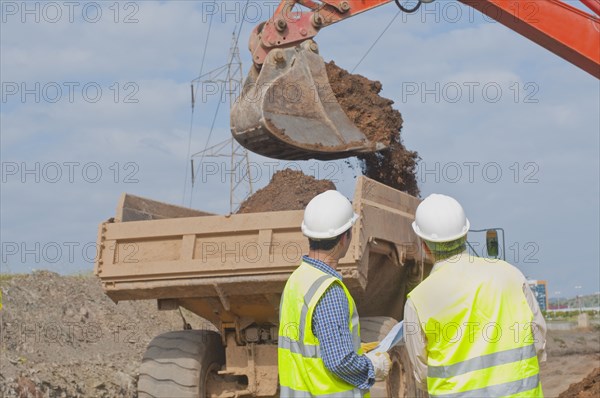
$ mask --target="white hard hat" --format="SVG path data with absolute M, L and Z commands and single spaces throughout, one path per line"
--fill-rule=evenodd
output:
M 470 227 L 470 223 L 466 216 L 462 207 L 454 198 L 440 194 L 432 194 L 421 202 L 416 211 L 415 220 L 412 224 L 413 230 L 417 235 L 425 240 L 433 242 L 449 242 L 460 238 L 466 235 Z
M 337 191 L 333 190 L 328 190 L 314 197 L 308 204 L 304 213 L 304 218 L 301 227 L 303 234 L 312 239 L 332 239 L 345 232 L 354 225 L 359 216 L 353 211 L 351 203 L 347 198 Z

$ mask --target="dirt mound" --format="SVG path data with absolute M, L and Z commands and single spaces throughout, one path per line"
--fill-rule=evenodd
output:
M 336 98 L 350 119 L 370 140 L 379 141 L 388 145 L 387 149 L 378 153 L 363 155 L 359 156 L 362 162 L 362 172 L 367 176 L 394 188 L 407 192 L 412 195 L 418 196 L 419 192 L 415 175 L 418 158 L 417 152 L 407 150 L 402 143 L 400 135 L 403 121 L 400 112 L 392 108 L 393 101 L 379 96 L 382 86 L 380 82 L 370 80 L 360 75 L 354 75 L 337 66 L 333 61 L 326 64 L 328 77 Z
M 319 180 L 311 176 L 306 175 L 300 171 L 285 169 L 274 174 L 269 184 L 245 200 L 240 206 L 238 213 L 247 213 L 292 210 L 302 210 L 314 196 L 327 190 L 336 189 L 335 185 L 330 180 Z
M 158 312 L 155 301 L 127 302 L 115 304 L 103 293 L 99 280 L 92 276 L 61 276 L 51 272 L 42 271 L 27 275 L 3 275 L 0 284 L 3 295 L 3 308 L 0 312 L 0 397 L 136 397 L 138 370 L 144 350 L 150 340 L 158 334 L 173 330 L 181 330 L 183 323 L 179 314 L 174 311 Z
M 569 389 L 560 394 L 558 398 L 595 398 L 600 397 L 600 368 L 596 368 L 583 380 L 581 382 L 570 385 Z

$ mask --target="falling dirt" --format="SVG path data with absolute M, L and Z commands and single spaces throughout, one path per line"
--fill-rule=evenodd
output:
M 600 397 L 600 368 L 596 368 L 583 380 L 581 382 L 570 385 L 569 389 L 560 394 L 558 398 L 595 398 Z
M 289 210 L 302 210 L 314 196 L 327 190 L 336 189 L 335 185 L 330 180 L 320 180 L 296 170 L 286 169 L 274 174 L 269 184 L 245 200 L 240 206 L 238 213 L 248 213 L 278 211 Z
M 418 158 L 417 152 L 407 150 L 402 143 L 400 135 L 403 121 L 400 112 L 392 108 L 393 101 L 379 96 L 382 86 L 380 82 L 370 80 L 362 76 L 351 74 L 338 66 L 332 61 L 326 64 L 328 77 L 336 98 L 351 121 L 372 141 L 378 141 L 388 145 L 387 149 L 376 153 L 359 156 L 363 173 L 368 177 L 415 196 L 420 195 L 415 174 Z

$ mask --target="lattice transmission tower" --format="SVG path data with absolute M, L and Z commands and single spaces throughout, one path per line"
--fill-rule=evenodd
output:
M 194 165 L 194 158 L 200 158 L 200 163 L 205 158 L 229 158 L 229 171 L 223 174 L 230 176 L 229 212 L 234 213 L 245 199 L 253 193 L 253 185 L 250 170 L 248 151 L 233 138 L 233 137 L 206 148 L 200 152 L 194 153 L 191 157 L 192 179 L 192 193 L 197 175 Z M 195 102 L 194 83 L 205 84 L 214 84 L 221 89 L 219 101 L 224 101 L 224 95 L 228 95 L 229 109 L 233 106 L 241 92 L 243 81 L 243 75 L 242 64 L 236 35 L 234 32 L 229 54 L 229 63 L 203 75 L 192 81 L 192 107 Z

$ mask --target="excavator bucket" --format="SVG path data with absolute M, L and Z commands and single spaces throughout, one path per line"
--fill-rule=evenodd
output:
M 231 130 L 234 137 L 241 145 L 253 152 L 272 158 L 288 160 L 303 159 L 331 159 L 344 158 L 361 153 L 378 151 L 386 148 L 383 143 L 370 141 L 352 122 L 338 103 L 329 82 L 324 61 L 316 51 L 316 42 L 306 41 L 296 47 L 271 50 L 259 73 L 254 66 L 245 82 L 241 94 L 231 111 Z

